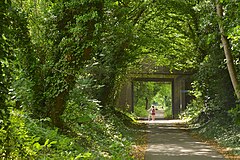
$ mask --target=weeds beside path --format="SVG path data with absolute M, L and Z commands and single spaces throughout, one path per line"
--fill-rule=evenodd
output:
M 132 136 L 135 140 L 135 145 L 132 146 L 132 152 L 131 152 L 133 157 L 134 157 L 135 160 L 144 160 L 145 151 L 146 151 L 148 145 L 147 142 L 147 137 L 148 139 L 147 134 L 148 128 L 147 124 L 143 123 L 139 123 L 138 128 L 132 135 Z

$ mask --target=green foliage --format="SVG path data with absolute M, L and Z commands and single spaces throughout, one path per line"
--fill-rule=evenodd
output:
M 172 117 L 173 114 L 172 113 L 172 107 L 168 107 L 164 109 L 164 119 L 172 119 L 173 115 Z
M 129 124 L 131 119 L 122 115 L 122 122 L 119 122 L 119 118 L 112 114 L 110 118 L 105 118 L 99 115 L 100 114 L 96 111 L 92 114 L 99 116 L 88 121 L 82 120 L 82 116 L 76 112 L 65 118 L 66 122 L 69 126 L 69 129 L 66 134 L 59 132 L 57 128 L 48 127 L 48 121 L 51 119 L 43 119 L 39 120 L 33 119 L 23 112 L 15 109 L 16 110 L 11 110 L 10 123 L 8 130 L 0 130 L 1 139 L 5 144 L 0 145 L 1 149 L 0 152 L 3 159 L 7 157 L 11 159 L 15 159 L 19 158 L 26 159 L 79 159 L 83 158 L 88 159 L 94 159 L 98 158 L 105 159 L 133 159 L 130 153 L 131 144 L 133 143 L 131 137 L 125 137 L 126 133 L 132 132 L 130 126 L 126 127 L 124 123 Z M 89 107 L 85 108 L 86 115 L 93 110 Z M 98 105 L 91 102 L 88 103 L 98 109 Z M 71 116 L 76 116 L 74 121 Z M 72 109 L 78 109 L 74 105 Z M 78 117 L 81 121 L 75 121 Z M 7 155 L 7 149 L 9 154 Z
M 226 130 L 221 128 L 220 121 L 212 122 L 215 117 L 229 123 L 239 123 L 239 106 L 235 107 L 235 99 L 224 59 L 224 55 L 221 46 L 215 10 L 215 4 L 208 0 L 201 1 L 165 0 L 154 1 L 148 0 L 142 1 L 114 1 L 88 0 L 52 1 L 48 0 L 28 1 L 5 0 L 0 2 L 0 97 L 0 136 L 1 158 L 12 159 L 121 159 L 134 159 L 129 154 L 131 139 L 126 137 L 131 130 L 128 124 L 134 120 L 115 110 L 114 104 L 124 80 L 133 69 L 140 69 L 136 65 L 161 66 L 166 66 L 172 69 L 196 69 L 195 80 L 193 87 L 193 94 L 196 98 L 188 107 L 183 116 L 204 124 L 211 123 L 216 126 L 209 134 L 214 135 L 214 130 L 219 129 L 219 133 L 224 133 L 222 139 L 237 145 L 239 136 L 233 137 L 239 130 L 234 124 Z M 239 1 L 221 0 L 225 7 L 225 17 L 223 22 L 226 29 L 226 34 L 230 40 L 236 67 L 239 73 Z M 170 93 L 170 87 L 161 87 L 148 83 L 137 86 L 137 90 L 148 90 L 137 93 L 136 104 L 136 113 L 145 115 L 145 97 L 149 96 L 149 103 L 154 101 L 164 104 L 165 113 L 170 116 L 171 110 L 170 96 L 165 97 L 161 96 Z M 14 101 L 21 104 L 15 107 L 19 109 L 13 109 Z M 230 116 L 225 120 L 218 117 L 225 116 Z
M 82 71 L 85 67 L 88 60 L 92 58 L 94 54 L 96 41 L 98 40 L 96 32 L 98 30 L 97 26 L 100 19 L 101 10 L 100 6 L 102 2 L 98 1 L 83 1 L 79 2 L 74 0 L 70 1 L 49 1 L 41 0 L 39 1 L 24 1 L 21 4 L 15 3 L 20 9 L 27 13 L 27 22 L 30 35 L 30 41 L 28 45 L 32 48 L 30 52 L 29 50 L 26 54 L 22 52 L 18 53 L 18 57 L 21 62 L 21 70 L 24 74 L 19 74 L 20 80 L 20 84 L 23 79 L 32 83 L 29 87 L 31 93 L 30 106 L 33 116 L 39 118 L 49 117 L 52 119 L 52 123 L 60 128 L 62 124 L 60 117 L 66 107 L 66 103 L 70 92 L 74 87 L 77 77 Z
M 134 25 L 132 21 L 138 13 L 132 11 L 136 9 L 136 5 L 142 2 L 127 2 L 119 3 L 111 1 L 107 1 L 104 3 L 105 7 L 103 14 L 104 14 L 101 25 L 101 33 L 99 37 L 100 40 L 97 44 L 98 53 L 97 51 L 95 58 L 96 64 L 92 70 L 92 77 L 97 80 L 94 82 L 98 85 L 103 86 L 93 93 L 95 95 L 96 99 L 100 100 L 102 105 L 113 105 L 119 92 L 119 87 L 122 83 L 123 78 L 124 79 L 127 72 L 127 67 L 130 66 L 136 57 L 134 53 L 131 51 L 135 49 L 134 41 L 135 43 L 134 34 L 133 36 Z
M 202 137 L 206 139 L 209 139 L 214 140 L 224 147 L 227 148 L 231 155 L 232 154 L 239 155 L 240 153 L 239 147 L 240 139 L 239 133 L 240 129 L 240 126 L 233 123 L 230 116 L 226 114 L 218 113 L 219 114 L 215 115 L 215 118 L 210 121 L 205 125 L 199 127 L 199 125 L 197 124 L 191 126 L 195 128 L 194 133 L 197 133 Z
M 27 137 L 24 128 L 25 130 L 22 120 L 13 115 L 12 107 L 13 105 L 12 101 L 15 97 L 13 93 L 14 89 L 12 86 L 12 82 L 14 81 L 14 72 L 17 68 L 16 61 L 16 55 L 20 52 L 25 53 L 29 41 L 27 31 L 25 14 L 19 10 L 16 6 L 9 1 L 0 1 L 0 22 L 1 20 L 0 29 L 0 89 L 0 132 L 1 136 L 0 140 L 1 148 L 0 153 L 2 158 L 10 159 L 15 158 L 20 156 L 25 157 L 30 157 L 34 154 L 29 146 L 36 141 L 31 137 Z
M 226 66 L 225 58 L 224 54 L 223 49 L 218 46 L 221 46 L 217 20 L 215 10 L 215 4 L 210 1 L 201 1 L 200 3 L 196 4 L 194 8 L 199 15 L 196 31 L 198 33 L 198 37 L 196 39 L 199 50 L 200 55 L 199 60 L 200 63 L 197 67 L 197 71 L 194 77 L 193 90 L 192 94 L 197 98 L 189 105 L 187 110 L 185 114 L 190 119 L 195 119 L 195 121 L 205 123 L 210 121 L 219 113 L 225 113 L 230 109 L 235 107 L 235 100 L 233 88 L 230 79 Z
M 230 110 L 229 111 L 230 115 L 233 119 L 236 124 L 240 125 L 240 106 L 238 103 L 235 108 L 233 108 Z
M 69 159 L 73 159 L 78 156 L 87 153 L 86 149 L 79 145 L 77 141 L 76 141 L 74 137 L 69 137 L 58 132 L 58 129 L 52 129 L 48 127 L 44 127 L 44 122 L 43 120 L 39 121 L 28 118 L 27 121 L 29 134 L 32 135 L 38 135 L 39 137 L 39 144 L 35 145 L 34 146 L 39 149 L 38 156 L 39 159 Z
M 181 119 L 183 119 L 189 121 L 196 121 L 200 115 L 200 114 L 204 109 L 204 103 L 202 99 L 198 98 L 194 100 L 192 100 L 192 101 L 187 107 L 185 111 L 180 115 Z
M 75 88 L 71 92 L 69 100 L 67 104 L 67 108 L 62 116 L 62 118 L 68 127 L 68 133 L 77 135 L 76 140 L 79 144 L 85 148 L 89 148 L 88 152 L 91 154 L 90 159 L 100 158 L 103 159 L 131 159 L 129 151 L 128 152 L 131 142 L 126 139 L 120 131 L 125 128 L 125 124 L 121 122 L 117 122 L 119 118 L 123 121 L 125 120 L 120 118 L 122 117 L 116 117 L 115 113 L 110 110 L 107 112 L 107 116 L 105 117 L 101 115 L 101 106 L 99 105 L 97 100 L 90 100 L 86 95 L 87 90 L 90 85 L 91 81 L 86 81 L 86 79 L 79 79 L 78 83 L 77 83 Z M 131 122 L 131 118 L 126 121 Z
M 185 69 L 194 68 L 197 62 L 196 55 L 196 50 L 194 42 L 194 35 L 193 31 L 195 28 L 194 24 L 195 18 L 195 13 L 191 5 L 193 5 L 185 1 L 178 1 L 172 0 L 168 2 L 157 1 L 155 2 L 146 1 L 152 4 L 146 4 L 146 8 L 144 11 L 144 16 L 140 19 L 135 31 L 134 32 L 138 37 L 138 43 L 139 47 L 136 51 L 140 53 L 139 55 L 140 61 L 144 61 L 145 57 L 147 57 L 153 61 L 155 65 L 162 66 L 167 66 L 170 68 L 180 69 L 178 70 Z
M 4 142 L 0 144 L 1 148 L 0 152 L 1 154 L 1 158 L 6 159 L 4 158 L 15 159 L 21 157 L 25 159 L 31 158 L 35 158 L 40 148 L 36 146 L 40 145 L 38 144 L 39 137 L 29 135 L 27 129 L 24 119 L 23 114 L 23 112 L 17 110 L 11 109 L 10 110 L 9 124 L 3 123 L 5 122 L 1 122 L 3 126 L 8 125 L 8 127 L 5 131 L 4 127 L 0 128 L 0 133 L 1 141 Z
M 102 97 L 94 95 L 102 88 L 110 92 L 116 87 L 127 64 L 129 55 L 126 49 L 129 44 L 125 37 L 131 32 L 129 23 L 120 23 L 112 28 L 112 24 L 117 23 L 124 16 L 124 12 L 127 8 L 120 5 L 116 7 L 113 2 L 107 3 L 106 8 L 105 19 L 103 20 L 103 9 L 99 6 L 103 6 L 103 1 L 49 1 L 42 0 L 38 1 L 12 1 L 12 8 L 17 8 L 19 14 L 9 14 L 8 16 L 16 27 L 12 27 L 7 23 L 3 23 L 6 30 L 6 34 L 1 35 L 1 47 L 10 48 L 12 50 L 6 50 L 9 55 L 13 54 L 15 57 L 13 65 L 10 66 L 10 56 L 1 57 L 1 80 L 11 80 L 3 86 L 8 94 L 7 88 L 12 87 L 11 94 L 21 105 L 16 107 L 23 109 L 21 111 L 14 109 L 9 118 L 7 112 L 7 107 L 3 111 L 4 119 L 1 118 L 1 151 L 3 158 L 18 159 L 16 158 L 29 159 L 103 159 L 132 159 L 129 153 L 131 143 L 129 139 L 126 139 L 120 131 L 126 125 L 122 123 L 118 123 L 119 119 L 111 114 L 106 119 L 101 113 L 97 98 Z M 103 69 L 110 78 L 102 79 L 100 72 L 93 70 L 98 67 L 99 70 Z M 109 90 L 99 86 L 101 85 L 108 86 L 109 82 L 114 83 Z M 23 49 L 15 47 L 16 42 L 21 42 L 24 47 Z M 11 67 L 13 75 L 6 79 L 6 73 L 10 71 Z M 113 62 L 117 56 L 119 60 L 118 64 Z M 103 30 L 101 24 L 107 24 Z M 109 101 L 111 97 L 106 97 L 106 101 Z M 107 14 L 109 10 L 114 14 Z M 121 33 L 126 31 L 129 31 L 124 35 Z M 92 77 L 98 80 L 89 79 Z M 14 38 L 12 33 L 16 33 Z M 9 8 L 10 3 L 5 9 Z M 19 41 L 20 37 L 24 40 Z M 117 15 L 118 19 L 114 19 Z M 19 21 L 15 20 L 19 17 Z
M 139 117 L 146 117 L 150 114 L 149 113 L 146 109 L 146 106 L 142 105 L 143 106 L 139 106 L 135 105 L 134 108 L 134 113 L 133 114 Z
M 134 108 L 134 114 L 137 116 L 141 117 L 145 117 L 149 114 L 147 110 L 152 106 L 150 105 L 157 105 L 157 107 L 162 108 L 164 109 L 165 117 L 165 118 L 169 118 L 172 117 L 172 105 L 171 100 L 172 102 L 171 92 L 172 92 L 170 83 L 165 84 L 160 82 L 149 82 L 138 81 L 134 82 L 134 99 L 135 103 Z M 148 106 L 148 107 L 146 110 L 146 102 Z M 147 103 L 146 101 L 147 99 Z

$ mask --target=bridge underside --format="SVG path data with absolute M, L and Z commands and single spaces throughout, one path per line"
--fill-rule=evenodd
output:
M 173 119 L 177 119 L 180 112 L 184 110 L 191 99 L 191 98 L 188 94 L 189 89 L 190 91 L 191 83 L 191 75 L 193 74 L 187 73 L 176 72 L 171 73 L 167 72 L 160 72 L 162 73 L 146 74 L 133 74 L 129 80 L 122 88 L 118 103 L 118 106 L 122 108 L 123 110 L 127 110 L 130 112 L 134 112 L 134 83 L 135 81 L 156 82 L 167 82 L 171 83 L 172 87 L 172 117 Z

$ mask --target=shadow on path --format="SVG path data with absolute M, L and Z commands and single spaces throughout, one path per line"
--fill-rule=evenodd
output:
M 214 150 L 214 149 L 207 145 L 192 138 L 185 130 L 184 126 L 184 122 L 180 120 L 157 120 L 155 121 L 141 121 L 147 123 L 149 128 L 148 139 L 148 147 L 145 154 L 145 160 L 217 160 L 221 160 L 225 158 Z

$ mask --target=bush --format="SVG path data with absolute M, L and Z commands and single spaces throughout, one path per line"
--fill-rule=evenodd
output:
M 164 110 L 164 118 L 167 119 L 171 119 L 172 117 L 172 109 L 169 107 L 165 107 Z
M 196 121 L 198 118 L 200 114 L 204 109 L 204 105 L 203 101 L 199 98 L 197 98 L 193 100 L 192 101 L 189 105 L 188 103 L 186 110 L 182 113 L 180 114 L 180 118 L 188 121 Z
M 75 112 L 76 106 L 69 107 L 66 113 L 73 112 L 68 117 L 64 117 L 65 123 L 69 125 L 68 130 L 63 133 L 56 128 L 49 127 L 49 118 L 39 120 L 31 118 L 26 112 L 14 109 L 11 109 L 10 124 L 8 130 L 0 129 L 0 140 L 6 143 L 0 144 L 1 149 L 0 151 L 1 159 L 6 159 L 4 158 L 13 159 L 65 159 L 107 159 L 132 159 L 134 158 L 130 155 L 132 142 L 130 138 L 126 138 L 123 134 L 127 133 L 127 128 L 122 121 L 120 123 L 118 117 L 112 115 L 111 118 L 106 118 L 100 115 L 98 111 L 95 112 L 87 118 L 82 119 L 82 115 Z M 91 109 L 97 107 L 93 102 L 90 102 L 89 107 L 85 108 L 86 112 L 84 113 L 91 113 Z M 132 120 L 126 116 L 125 121 Z M 79 117 L 80 121 L 76 121 Z M 92 107 L 90 107 L 91 103 Z
M 233 119 L 236 124 L 240 125 L 240 104 L 237 104 L 235 108 L 233 108 L 230 110 L 229 111 L 230 115 Z
M 17 159 L 20 157 L 27 159 L 32 159 L 37 157 L 37 152 L 39 151 L 38 144 L 39 137 L 29 135 L 24 119 L 25 119 L 23 112 L 9 107 L 10 115 L 8 124 L 4 123 L 0 126 L 4 126 L 0 129 L 0 138 L 3 143 L 0 144 L 0 157 L 3 159 Z M 7 127 L 3 127 L 7 125 L 9 126 Z
M 149 113 L 145 108 L 147 106 L 135 106 L 134 109 L 134 114 L 138 117 L 146 117 L 150 114 Z

